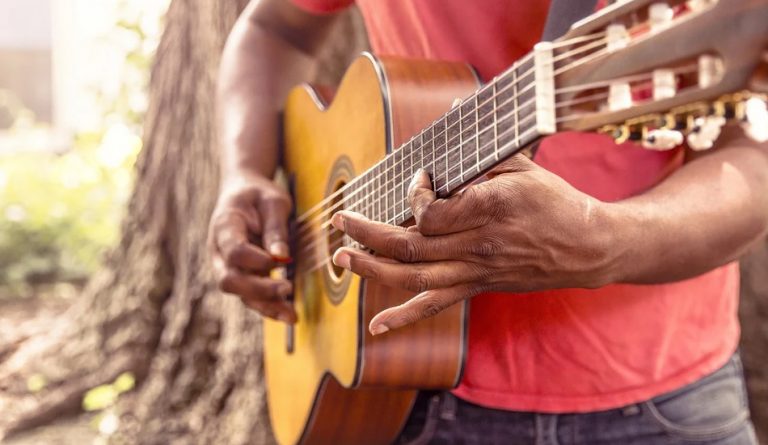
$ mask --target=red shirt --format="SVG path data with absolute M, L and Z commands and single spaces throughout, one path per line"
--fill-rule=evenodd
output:
M 462 382 L 454 392 L 458 396 L 480 405 L 510 410 L 548 412 L 581 412 L 613 408 L 644 400 L 690 383 L 722 366 L 738 345 L 739 330 L 737 317 L 738 289 L 738 267 L 733 263 L 692 279 L 676 283 L 659 285 L 613 285 L 594 290 L 568 289 L 525 294 L 487 293 L 471 299 L 468 357 Z M 470 62 L 486 80 L 498 73 L 532 48 L 541 34 L 549 1 L 487 0 L 358 0 L 374 51 L 379 54 Z M 604 201 L 615 201 L 636 195 L 654 186 L 682 164 L 681 151 L 652 152 L 631 144 L 616 146 L 611 139 L 595 134 L 563 133 L 543 140 L 535 162 L 562 177 L 576 188 Z M 326 14 L 352 4 L 352 0 L 292 0 L 308 10 Z

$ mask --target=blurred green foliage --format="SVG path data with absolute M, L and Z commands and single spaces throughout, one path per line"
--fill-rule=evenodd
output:
M 98 264 L 101 252 L 115 241 L 121 211 L 131 187 L 131 168 L 141 147 L 141 140 L 126 127 L 118 124 L 107 130 L 104 135 L 78 135 L 75 149 L 63 154 L 20 153 L 0 159 L 0 285 L 17 288 L 26 284 L 48 283 L 65 280 L 78 280 L 88 275 Z
M 168 1 L 141 1 L 111 0 L 117 18 L 112 29 L 93 44 L 105 46 L 109 53 L 125 61 L 118 79 L 105 79 L 118 88 L 101 88 L 95 84 L 89 93 L 97 100 L 100 117 L 98 126 L 75 134 L 71 149 L 64 153 L 16 152 L 0 156 L 0 297 L 27 294 L 30 286 L 63 281 L 82 282 L 98 265 L 104 251 L 116 241 L 123 208 L 132 188 L 133 164 L 141 148 L 140 129 L 147 103 L 146 91 L 152 59 L 160 34 L 163 13 Z M 31 127 L 41 128 L 32 121 Z

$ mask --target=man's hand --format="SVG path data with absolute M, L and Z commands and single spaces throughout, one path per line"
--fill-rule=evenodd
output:
M 429 176 L 421 169 L 411 183 L 408 199 L 417 224 L 406 229 L 368 220 L 356 213 L 339 212 L 332 219 L 333 225 L 381 256 L 376 256 L 350 248 L 340 248 L 334 253 L 334 263 L 368 279 L 394 284 L 420 293 L 406 303 L 383 311 L 371 320 L 369 330 L 375 335 L 433 316 L 449 306 L 482 292 L 491 290 L 521 292 L 568 287 L 598 287 L 610 283 L 613 260 L 622 253 L 612 246 L 613 229 L 607 226 L 605 215 L 606 204 L 578 191 L 557 176 L 539 167 L 523 156 L 516 156 L 498 167 L 488 181 L 469 187 L 462 192 L 446 199 L 436 199 Z
M 272 182 L 260 176 L 239 180 L 224 186 L 211 219 L 209 234 L 209 248 L 218 285 L 222 291 L 237 294 L 246 305 L 268 317 L 291 323 L 296 322 L 296 315 L 292 306 L 285 299 L 292 291 L 291 283 L 286 280 L 269 278 L 270 271 L 280 263 L 290 261 L 290 254 L 287 242 L 288 237 L 287 223 L 291 208 L 291 198 Z

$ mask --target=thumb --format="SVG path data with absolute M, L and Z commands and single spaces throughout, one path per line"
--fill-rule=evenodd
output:
M 263 246 L 268 252 L 272 256 L 283 259 L 290 259 L 290 251 L 288 241 L 288 220 L 291 209 L 291 202 L 287 195 L 279 194 L 270 194 L 260 199 L 259 212 L 260 212 L 263 226 L 262 239 Z
M 486 175 L 491 178 L 498 175 L 508 173 L 519 173 L 534 170 L 540 168 L 532 160 L 523 154 L 517 154 L 502 162 Z

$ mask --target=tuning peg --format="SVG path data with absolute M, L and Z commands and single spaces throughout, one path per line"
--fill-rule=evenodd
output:
M 722 128 L 726 121 L 725 117 L 719 116 L 704 116 L 695 119 L 691 130 L 686 139 L 690 148 L 695 151 L 701 151 L 709 149 L 714 145 L 714 141 L 719 137 Z
M 664 151 L 672 149 L 682 144 L 684 138 L 681 132 L 664 128 L 660 128 L 647 131 L 645 137 L 642 141 L 643 147 L 653 150 Z
M 611 52 L 625 48 L 629 44 L 630 36 L 625 25 L 621 24 L 611 24 L 606 27 L 606 42 L 608 51 Z
M 655 100 L 659 100 L 675 96 L 677 89 L 677 80 L 673 70 L 665 69 L 658 69 L 653 71 L 653 96 Z
M 707 88 L 719 82 L 723 75 L 724 71 L 724 66 L 722 61 L 720 58 L 710 55 L 701 55 L 698 60 L 698 83 L 700 88 Z
M 705 9 L 715 2 L 712 0 L 688 0 L 686 3 L 688 9 L 694 12 L 700 11 Z
M 609 110 L 616 111 L 632 107 L 633 103 L 631 89 L 629 83 L 622 83 L 616 82 L 609 85 L 608 106 Z
M 674 16 L 674 10 L 666 3 L 660 2 L 658 3 L 654 3 L 649 6 L 649 21 L 652 34 L 653 33 L 660 31 L 670 24 Z
M 745 102 L 744 107 L 744 117 L 741 125 L 747 135 L 754 140 L 761 143 L 768 141 L 768 106 L 765 100 L 756 97 L 752 97 Z

